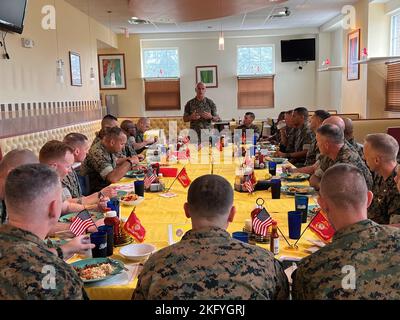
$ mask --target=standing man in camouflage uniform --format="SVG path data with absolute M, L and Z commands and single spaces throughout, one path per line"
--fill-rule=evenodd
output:
M 82 281 L 72 267 L 67 264 L 49 250 L 44 241 L 51 228 L 57 223 L 61 212 L 61 184 L 57 173 L 46 165 L 40 164 L 22 165 L 10 172 L 7 178 L 5 188 L 5 198 L 8 210 L 9 218 L 8 224 L 0 226 L 0 299 L 14 300 L 19 299 L 53 299 L 57 300 L 70 299 L 82 299 L 87 297 L 84 291 Z
M 19 166 L 25 164 L 31 164 L 40 162 L 35 154 L 31 150 L 25 149 L 20 150 L 16 149 L 11 151 L 6 154 L 0 162 L 0 224 L 3 224 L 7 222 L 7 214 L 5 200 L 4 202 L 5 196 L 5 191 L 4 191 L 6 179 L 10 171 Z
M 340 163 L 344 163 L 351 164 L 360 169 L 364 176 L 368 187 L 371 191 L 372 185 L 372 176 L 368 168 L 365 163 L 354 149 L 350 148 L 344 139 L 344 134 L 342 129 L 335 125 L 329 124 L 325 124 L 317 130 L 317 142 L 321 155 L 326 156 L 320 162 L 318 170 L 324 172 L 333 165 Z M 310 185 L 317 189 L 319 189 L 320 180 L 315 171 L 310 180 Z
M 367 218 L 367 207 L 371 203 L 373 195 L 368 189 L 362 172 L 352 165 L 340 164 L 332 167 L 325 172 L 321 182 L 319 203 L 323 211 L 327 213 L 329 220 L 336 231 L 331 244 L 325 246 L 315 253 L 301 260 L 297 269 L 292 276 L 293 280 L 293 299 L 367 299 L 372 300 L 383 299 L 400 300 L 399 280 L 400 276 L 400 230 L 393 227 L 379 225 Z
M 395 180 L 397 164 L 397 156 L 399 149 L 398 141 L 389 135 L 384 133 L 368 134 L 364 144 L 364 153 L 366 162 L 368 166 L 373 173 L 373 184 L 372 191 L 374 195 L 373 201 L 368 209 L 368 218 L 379 224 L 396 224 L 400 223 L 400 194 L 397 189 Z
M 188 101 L 185 106 L 183 120 L 186 122 L 190 122 L 190 129 L 196 131 L 198 138 L 198 143 L 200 143 L 202 129 L 211 129 L 211 122 L 221 121 L 217 113 L 217 109 L 215 103 L 210 99 L 205 96 L 206 91 L 206 87 L 204 83 L 200 82 L 196 86 L 195 90 L 196 92 L 196 97 Z
M 192 220 L 192 229 L 185 234 L 180 242 L 154 253 L 145 264 L 143 270 L 139 276 L 138 284 L 133 296 L 134 299 L 229 299 L 288 299 L 288 283 L 287 278 L 279 262 L 275 260 L 272 253 L 262 248 L 242 242 L 232 238 L 226 229 L 233 220 L 236 210 L 233 206 L 233 191 L 230 183 L 222 177 L 217 175 L 204 175 L 193 181 L 188 192 L 188 201 L 184 206 L 186 216 Z
M 105 135 L 100 142 L 92 146 L 81 168 L 82 175 L 86 175 L 89 177 L 91 193 L 97 192 L 112 183 L 116 183 L 130 170 L 136 165 L 138 164 L 139 160 L 137 156 L 127 157 L 129 158 L 118 158 L 117 154 L 121 152 L 125 145 L 127 137 L 120 127 L 115 127 L 105 130 Z

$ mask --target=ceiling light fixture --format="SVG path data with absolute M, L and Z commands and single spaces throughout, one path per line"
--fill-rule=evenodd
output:
M 112 69 L 110 76 L 110 85 L 112 88 L 116 88 L 116 82 L 115 71 Z M 110 11 L 110 10 L 106 12 L 108 12 L 109 24 L 110 44 L 111 42 L 111 18 L 110 18 L 112 11 Z
M 56 81 L 60 84 L 64 84 L 64 63 L 62 59 L 60 59 L 59 52 L 58 30 L 57 23 L 57 19 L 55 28 L 56 34 L 57 56 L 56 65 Z M 56 10 L 56 1 L 54 0 L 54 7 Z
M 221 29 L 219 35 L 218 46 L 218 50 L 220 51 L 224 51 L 224 34 L 222 30 L 222 19 L 221 21 Z M 219 0 L 219 8 L 220 16 L 222 13 L 222 0 Z
M 90 13 L 90 0 L 88 0 L 87 4 L 88 12 L 87 11 L 88 19 L 89 37 L 90 58 L 90 66 L 91 64 L 90 71 L 90 75 L 89 73 L 90 81 L 93 83 L 95 80 L 95 74 L 93 66 L 93 62 L 92 55 L 93 55 L 92 48 L 92 41 L 91 32 Z
M 286 17 L 290 16 L 291 12 L 288 7 L 283 7 L 285 8 L 280 8 L 277 12 L 272 15 L 271 18 L 279 18 Z

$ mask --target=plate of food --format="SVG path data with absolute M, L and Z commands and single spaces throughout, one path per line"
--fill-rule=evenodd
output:
M 71 263 L 71 265 L 78 274 L 84 283 L 90 283 L 105 280 L 110 278 L 120 273 L 125 269 L 124 265 L 121 261 L 108 258 L 91 258 L 78 261 Z
M 274 162 L 278 164 L 282 164 L 286 162 L 288 159 L 286 158 L 276 158 L 272 157 L 274 158 L 270 158 L 270 160 L 268 160 Z
M 280 176 L 284 179 L 288 181 L 302 181 L 307 180 L 310 176 L 309 174 L 301 173 L 282 173 Z
M 302 194 L 305 195 L 311 195 L 315 193 L 315 189 L 313 187 L 301 185 L 286 185 L 281 187 L 281 192 L 288 195 Z
M 140 204 L 144 199 L 144 197 L 139 196 L 133 193 L 130 193 L 126 195 L 122 197 L 121 196 L 120 203 L 126 205 L 134 206 Z
M 144 172 L 141 170 L 132 170 L 128 171 L 125 175 L 125 177 L 130 178 L 140 178 L 138 179 L 144 178 Z
M 62 216 L 59 218 L 59 222 L 68 223 L 73 222 L 78 214 L 79 213 L 71 213 Z M 94 221 L 104 218 L 104 214 L 100 212 L 98 212 L 90 211 L 91 216 Z

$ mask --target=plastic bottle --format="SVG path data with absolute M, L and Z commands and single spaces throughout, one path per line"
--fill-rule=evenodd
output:
M 279 235 L 277 229 L 277 222 L 275 221 L 272 222 L 272 227 L 270 243 L 270 250 L 274 255 L 278 255 L 279 253 Z
M 104 224 L 113 226 L 114 236 L 114 244 L 118 244 L 119 237 L 120 233 L 120 221 L 118 217 L 117 216 L 117 212 L 115 211 L 109 211 L 105 213 L 105 215 Z

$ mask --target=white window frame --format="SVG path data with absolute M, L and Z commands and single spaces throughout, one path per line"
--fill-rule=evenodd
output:
M 177 47 L 154 47 L 149 48 L 141 48 L 141 73 L 142 79 L 153 79 L 157 80 L 168 79 L 179 79 L 180 77 L 180 63 L 179 48 Z M 178 75 L 175 77 L 146 77 L 144 74 L 144 51 L 147 50 L 175 50 L 177 51 L 178 61 Z
M 391 19 L 391 26 L 390 45 L 390 52 L 391 56 L 399 56 L 400 52 L 395 51 L 399 45 L 398 44 L 400 41 L 400 12 L 398 12 L 398 13 L 392 16 Z
M 238 78 L 246 78 L 257 77 L 274 76 L 276 71 L 276 62 L 275 58 L 276 54 L 275 49 L 275 45 L 273 44 L 258 44 L 256 45 L 238 45 L 236 49 L 236 73 Z M 272 49 L 272 73 L 264 74 L 258 74 L 240 75 L 238 73 L 238 49 L 241 48 L 250 48 L 253 47 L 271 47 Z

